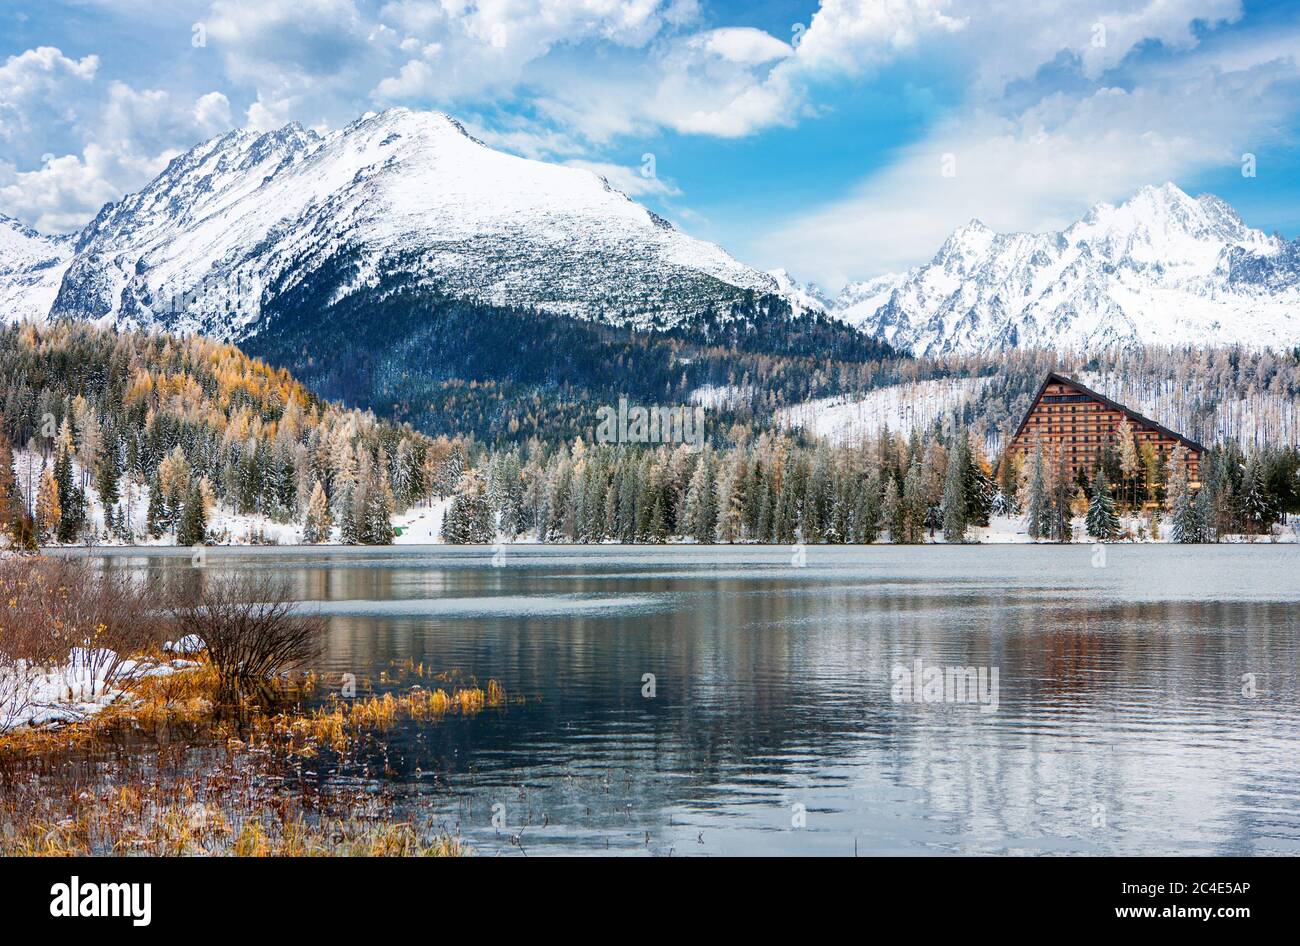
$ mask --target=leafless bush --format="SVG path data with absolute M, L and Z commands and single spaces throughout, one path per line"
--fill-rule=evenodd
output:
M 146 668 L 137 658 L 154 649 L 163 639 L 165 615 L 159 594 L 123 573 L 106 571 L 82 561 L 26 557 L 0 558 L 0 732 L 22 721 L 43 686 L 46 699 L 95 699 L 107 690 L 120 688 Z
M 308 661 L 319 652 L 325 625 L 320 617 L 297 614 L 287 582 L 271 575 L 211 575 L 192 600 L 174 609 L 180 632 L 195 635 L 202 639 L 217 673 L 222 694 L 227 697 L 264 688 L 269 680 Z
M 0 734 L 4 733 L 24 721 L 35 696 L 35 689 L 27 661 L 0 650 Z

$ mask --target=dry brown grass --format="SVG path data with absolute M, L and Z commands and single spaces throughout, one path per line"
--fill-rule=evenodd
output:
M 319 635 L 317 625 L 305 628 L 279 604 L 270 611 L 274 627 L 292 629 L 273 649 L 259 648 L 244 631 L 265 625 L 266 611 L 243 607 L 260 599 L 245 588 L 207 601 L 227 605 L 239 632 L 219 663 L 210 652 L 197 656 L 194 666 L 158 677 L 123 670 L 111 679 L 124 696 L 92 716 L 58 728 L 0 730 L 0 856 L 108 854 L 278 856 L 454 856 L 469 853 L 461 841 L 438 826 L 414 823 L 383 791 L 349 780 L 336 784 L 306 770 L 357 764 L 378 746 L 373 737 L 402 721 L 438 721 L 451 714 L 471 715 L 507 702 L 502 686 L 490 679 L 484 689 L 456 673 L 436 674 L 412 663 L 380 677 L 387 687 L 413 676 L 442 683 L 377 694 L 368 680 L 361 687 L 364 697 L 307 707 L 324 681 L 315 674 L 289 671 L 312 647 L 298 644 Z M 166 603 L 158 593 L 142 591 L 115 577 L 101 578 L 81 563 L 27 559 L 0 565 L 0 651 L 37 664 L 57 665 L 76 647 L 91 647 L 160 663 L 174 656 L 161 652 L 161 641 L 197 627 L 176 628 L 165 623 Z M 254 666 L 261 686 L 231 690 L 231 665 Z M 222 632 L 209 622 L 203 627 L 216 637 Z
M 405 720 L 436 720 L 453 713 L 473 713 L 505 703 L 504 690 L 493 680 L 484 690 L 474 686 L 373 695 L 307 710 L 300 703 L 321 681 L 314 675 L 301 675 L 278 681 L 278 705 L 248 698 L 234 715 L 220 699 L 220 677 L 212 662 L 201 655 L 197 667 L 161 677 L 146 677 L 130 683 L 128 696 L 95 716 L 56 730 L 22 730 L 0 735 L 0 856 L 59 856 L 105 854 L 267 856 L 461 856 L 470 852 L 459 838 L 432 826 L 419 826 L 397 815 L 384 797 L 357 789 L 329 792 L 282 774 L 327 749 L 342 758 L 358 748 L 363 737 Z M 105 747 L 129 745 L 134 737 L 150 748 L 114 754 L 112 776 L 67 780 L 66 771 L 77 771 Z M 197 746 L 206 746 L 201 764 L 188 768 L 176 763 Z M 100 773 L 103 762 L 85 768 Z
M 273 856 L 458 856 L 470 853 L 461 840 L 441 829 L 398 817 L 386 797 L 364 789 L 327 790 L 292 775 L 296 761 L 315 755 L 326 744 L 340 754 L 356 747 L 359 732 L 395 721 L 409 703 L 402 697 L 369 697 L 337 723 L 334 711 L 274 710 L 252 700 L 234 717 L 218 700 L 219 677 L 211 662 L 204 659 L 197 668 L 133 683 L 129 697 L 96 716 L 57 730 L 24 730 L 0 736 L 0 856 L 64 856 L 106 854 Z M 284 693 L 299 698 L 315 685 L 314 677 L 284 682 Z

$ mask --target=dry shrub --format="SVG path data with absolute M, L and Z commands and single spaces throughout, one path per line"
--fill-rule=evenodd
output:
M 321 618 L 297 613 L 288 584 L 272 574 L 210 575 L 192 600 L 174 609 L 180 633 L 197 635 L 204 643 L 219 681 L 219 691 L 223 699 L 232 699 L 246 693 L 263 691 L 272 679 L 298 667 L 319 653 L 326 623 Z
M 93 699 L 106 689 L 118 689 L 142 673 L 143 667 L 134 659 L 157 649 L 165 637 L 166 617 L 160 594 L 123 573 L 102 570 L 82 560 L 13 557 L 0 560 L 0 732 L 19 719 L 31 700 L 32 675 L 63 668 L 69 681 L 84 681 L 90 692 L 69 695 Z

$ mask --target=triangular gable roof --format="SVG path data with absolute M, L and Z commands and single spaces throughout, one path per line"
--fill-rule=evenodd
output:
M 1042 397 L 1048 385 L 1054 383 L 1066 384 L 1124 414 L 1133 420 L 1176 440 L 1197 452 L 1204 453 L 1208 452 L 1204 446 L 1154 421 L 1070 378 L 1055 372 L 1048 372 L 1032 400 L 1030 407 L 1026 412 L 1012 439 L 1019 437 L 1026 425 L 1034 406 Z

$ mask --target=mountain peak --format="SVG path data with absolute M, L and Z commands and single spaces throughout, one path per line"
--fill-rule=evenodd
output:
M 369 112 L 349 124 L 342 130 L 344 134 L 382 129 L 392 133 L 434 137 L 446 135 L 464 139 L 483 145 L 484 143 L 470 134 L 461 122 L 447 113 L 437 110 L 417 110 L 402 106 L 393 106 L 378 112 Z
M 1249 228 L 1229 204 L 1210 193 L 1193 198 L 1170 182 L 1143 187 L 1118 206 L 1099 202 L 1081 219 L 1059 233 L 1017 234 L 1015 239 L 1003 238 L 976 221 L 954 230 L 931 262 L 901 277 L 894 291 L 865 294 L 875 310 L 865 315 L 859 302 L 854 318 L 867 333 L 918 354 L 993 351 L 1015 346 L 1092 347 L 1138 341 L 1159 344 L 1204 343 L 1288 347 L 1300 341 L 1300 266 L 1283 241 Z
M 327 307 L 354 293 L 378 290 L 391 281 L 473 301 L 614 322 L 621 325 L 666 327 L 705 310 L 721 311 L 750 292 L 776 293 L 775 280 L 738 262 L 718 247 L 680 232 L 588 170 L 537 161 L 495 150 L 470 135 L 459 121 L 445 113 L 397 107 L 367 114 L 324 137 L 293 123 L 270 132 L 235 131 L 200 144 L 177 158 L 145 188 L 104 209 L 78 237 L 75 254 L 48 314 L 113 320 L 123 325 L 156 325 L 236 340 L 263 330 L 280 292 L 312 293 Z

